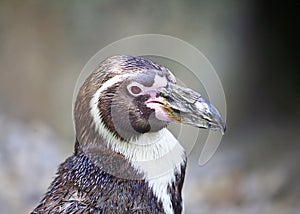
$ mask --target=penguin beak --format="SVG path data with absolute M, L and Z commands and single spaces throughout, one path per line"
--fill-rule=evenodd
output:
M 148 104 L 150 108 L 154 105 L 159 106 L 160 110 L 157 115 L 164 115 L 157 118 L 163 120 L 170 122 L 174 121 L 194 126 L 200 128 L 215 130 L 219 131 L 224 134 L 226 127 L 225 123 L 222 117 L 216 108 L 202 97 L 200 94 L 188 88 L 183 87 L 175 84 L 169 83 L 168 86 L 160 89 L 157 97 L 151 99 L 146 102 L 146 106 Z M 157 110 L 157 106 L 155 109 Z

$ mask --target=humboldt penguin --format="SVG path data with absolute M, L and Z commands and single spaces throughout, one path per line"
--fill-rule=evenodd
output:
M 31 213 L 165 213 L 172 214 L 183 213 L 182 190 L 186 167 L 186 153 L 175 137 L 166 128 L 170 122 L 177 122 L 207 129 L 225 131 L 225 123 L 217 109 L 196 92 L 190 89 L 177 85 L 175 77 L 166 67 L 160 65 L 145 57 L 137 56 L 120 55 L 110 57 L 100 63 L 87 78 L 79 90 L 74 107 L 74 119 L 76 135 L 74 154 L 68 158 L 59 166 L 57 174 L 40 203 Z

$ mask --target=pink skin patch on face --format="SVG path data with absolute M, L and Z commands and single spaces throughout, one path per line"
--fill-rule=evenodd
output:
M 161 98 L 151 98 L 145 102 L 145 105 L 149 108 L 155 110 L 155 117 L 160 120 L 162 121 L 171 122 L 173 121 L 163 109 L 163 102 Z

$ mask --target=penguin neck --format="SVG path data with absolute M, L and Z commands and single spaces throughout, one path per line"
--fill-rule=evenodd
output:
M 133 140 L 129 141 L 124 141 L 112 135 L 103 135 L 107 145 L 110 150 L 116 153 L 124 156 L 125 158 L 139 173 L 144 174 L 144 178 L 149 179 L 162 176 L 167 173 L 174 172 L 175 169 L 181 166 L 182 163 L 185 162 L 186 158 L 185 152 L 183 148 L 177 140 L 169 130 L 164 128 L 157 132 L 153 132 L 145 133 L 141 135 L 137 138 Z

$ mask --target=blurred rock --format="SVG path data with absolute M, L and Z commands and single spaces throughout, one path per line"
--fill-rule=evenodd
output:
M 299 165 L 300 159 L 298 152 L 300 146 L 294 143 L 299 140 L 298 133 L 291 127 L 285 130 L 278 128 L 270 128 L 267 124 L 263 124 L 264 129 L 257 129 L 257 133 L 249 132 L 241 132 L 239 136 L 224 138 L 218 151 L 207 164 L 201 167 L 196 165 L 198 156 L 195 154 L 189 157 L 189 164 L 184 190 L 185 207 L 186 213 L 222 214 L 226 213 L 231 214 L 240 213 L 253 214 L 257 213 L 272 214 L 295 214 L 299 212 L 300 187 L 299 189 L 300 171 Z M 272 138 L 273 134 L 281 132 L 281 137 Z M 273 147 L 269 147 L 270 142 L 273 145 L 280 144 L 277 148 Z M 242 148 L 236 143 L 244 141 Z M 266 148 L 271 149 L 264 155 Z M 253 135 L 257 138 L 253 141 Z M 289 138 L 289 142 L 285 141 Z
M 61 150 L 61 146 L 64 142 L 56 136 L 54 132 L 50 128 L 43 124 L 37 123 L 27 124 L 24 122 L 10 118 L 0 114 L 0 190 L 0 213 L 24 213 L 24 211 L 29 212 L 37 203 L 41 199 L 54 175 L 58 164 L 65 158 L 65 154 Z

